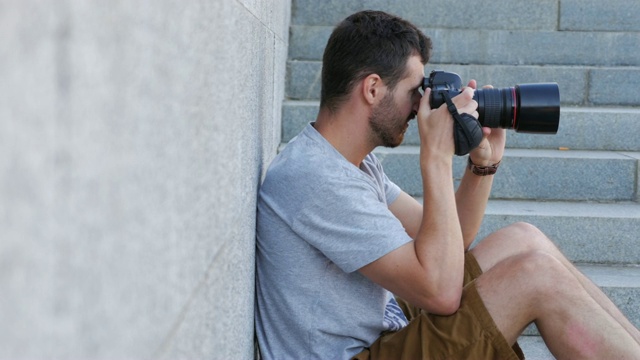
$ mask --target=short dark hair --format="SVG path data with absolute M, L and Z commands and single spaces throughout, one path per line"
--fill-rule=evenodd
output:
M 335 111 L 346 98 L 356 82 L 371 74 L 378 74 L 392 90 L 405 75 L 408 58 L 414 54 L 420 56 L 423 64 L 427 63 L 430 57 L 432 45 L 431 40 L 412 24 L 396 16 L 380 11 L 372 11 L 368 10 L 356 13 L 348 17 L 336 26 L 329 39 L 323 56 L 321 102 L 320 106 Z

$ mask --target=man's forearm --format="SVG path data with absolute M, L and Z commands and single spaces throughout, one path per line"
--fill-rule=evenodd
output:
M 451 284 L 462 284 L 464 261 L 464 254 L 463 239 L 457 214 L 452 180 L 451 163 L 449 158 L 449 162 L 436 160 L 432 161 L 422 161 L 422 172 L 424 192 L 424 203 L 422 223 L 415 242 L 416 254 L 427 270 L 424 275 L 429 278 L 429 282 L 433 284 L 443 292 L 456 292 L 461 290 Z
M 466 169 L 455 196 L 456 198 L 457 209 L 463 236 L 465 250 L 469 247 L 477 235 L 483 219 L 492 185 L 494 176 L 480 176 L 473 174 L 471 170 Z

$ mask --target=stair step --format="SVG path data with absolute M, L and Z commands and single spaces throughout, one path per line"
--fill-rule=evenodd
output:
M 483 223 L 477 237 L 477 241 L 505 226 L 522 221 L 530 223 L 542 230 L 563 252 L 571 261 L 580 263 L 631 264 L 640 264 L 640 249 L 637 245 L 640 240 L 640 204 L 636 202 L 604 203 L 580 202 L 553 202 L 531 201 L 489 200 Z
M 527 360 L 554 360 L 555 358 L 551 353 L 544 342 L 541 336 L 527 335 L 523 336 L 519 337 L 518 342 Z
M 560 14 L 560 30 L 592 31 L 640 31 L 640 3 L 636 0 L 619 0 L 604 2 L 597 0 L 562 0 L 562 4 Z
M 304 24 L 317 26 L 326 25 L 333 26 L 352 13 L 369 8 L 380 10 L 399 15 L 420 27 L 430 26 L 434 27 L 490 29 L 507 29 L 552 30 L 557 27 L 558 17 L 558 0 L 539 0 L 534 7 L 526 0 L 499 0 L 488 2 L 472 2 L 468 3 L 415 0 L 377 1 L 373 4 L 369 3 L 365 4 L 361 1 L 335 1 L 319 2 L 311 0 L 292 0 L 292 17 L 291 24 L 296 25 Z M 442 16 L 448 14 L 452 16 Z
M 547 235 L 571 261 L 584 264 L 600 264 L 627 265 L 640 264 L 640 248 L 636 245 L 640 239 L 640 204 L 635 202 L 605 203 L 579 202 L 547 202 L 535 201 L 489 200 L 482 225 L 473 246 L 490 234 L 504 227 L 517 222 L 526 222 L 534 225 Z M 417 200 L 422 203 L 423 199 L 418 197 Z M 633 273 L 639 276 L 636 280 L 640 281 L 639 273 Z M 606 279 L 599 275 L 600 280 Z
M 383 1 L 367 6 L 399 15 L 420 27 L 432 27 L 472 29 L 535 30 L 604 31 L 640 31 L 640 6 L 636 0 L 620 0 L 604 2 L 596 0 L 562 0 L 562 7 L 558 0 L 539 0 L 532 6 L 531 2 L 526 0 L 498 0 L 487 2 L 453 2 L 414 0 L 398 0 L 391 2 Z M 293 0 L 291 25 L 333 26 L 350 14 L 367 8 L 361 1 L 339 1 L 319 2 L 311 0 Z
M 567 65 L 590 66 L 640 66 L 640 37 L 634 32 L 539 31 L 521 30 L 456 29 L 446 28 L 423 28 L 423 32 L 432 39 L 433 47 L 431 62 L 438 63 L 508 65 Z M 334 26 L 320 26 L 292 25 L 290 35 L 289 58 L 297 60 L 320 60 Z
M 591 151 L 570 151 L 535 149 L 506 149 L 499 173 L 495 178 L 491 195 L 495 199 L 573 200 L 578 201 L 635 201 L 637 196 L 637 177 L 640 154 L 633 152 Z M 419 146 L 401 146 L 393 149 L 380 147 L 374 151 L 380 160 L 388 177 L 412 196 L 421 196 L 423 190 L 419 162 Z M 461 179 L 466 165 L 466 157 L 454 157 L 454 179 Z
M 640 67 L 614 67 L 563 66 L 501 65 L 479 65 L 475 64 L 465 65 L 430 63 L 424 68 L 427 75 L 433 68 L 458 73 L 464 81 L 475 78 L 479 84 L 492 84 L 495 88 L 511 87 L 521 83 L 555 82 L 559 84 L 561 103 L 571 105 L 621 106 L 640 106 L 640 98 L 635 85 L 640 82 Z M 319 100 L 321 80 L 321 61 L 309 61 L 289 60 L 287 66 L 287 75 L 286 98 L 296 100 Z
M 560 124 L 557 135 L 541 135 L 521 134 L 509 130 L 507 146 L 513 148 L 550 149 L 567 148 L 573 150 L 602 150 L 625 151 L 640 151 L 640 111 L 640 107 L 630 108 L 575 107 L 563 106 L 561 110 Z M 318 113 L 319 101 L 285 101 L 283 105 L 282 126 L 282 141 L 287 142 L 301 131 L 307 123 L 314 121 Z M 419 139 L 416 122 L 412 121 L 404 139 L 403 145 L 419 145 Z

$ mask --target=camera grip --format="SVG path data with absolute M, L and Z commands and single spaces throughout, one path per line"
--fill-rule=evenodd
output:
M 483 135 L 481 126 L 478 120 L 469 114 L 464 113 L 460 115 L 447 92 L 441 92 L 443 98 L 447 105 L 448 110 L 454 119 L 454 132 L 455 154 L 459 156 L 465 155 L 478 146 L 482 140 Z

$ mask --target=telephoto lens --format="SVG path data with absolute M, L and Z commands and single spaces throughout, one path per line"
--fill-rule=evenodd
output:
M 497 89 L 480 89 L 475 91 L 474 98 L 478 103 L 479 122 L 484 126 L 492 128 L 501 128 L 512 129 L 518 132 L 529 133 L 552 134 L 557 133 L 559 125 L 560 107 L 559 89 L 557 83 L 536 83 L 534 84 L 521 84 L 514 87 Z
M 556 134 L 559 126 L 560 108 L 559 86 L 555 83 L 535 83 L 531 84 L 521 84 L 514 87 L 495 89 L 480 89 L 476 90 L 473 97 L 478 103 L 479 122 L 485 127 L 512 129 L 517 132 L 545 134 Z M 461 93 L 461 79 L 457 74 L 443 71 L 432 71 L 428 78 L 424 78 L 423 88 L 432 88 L 430 103 L 432 108 L 436 108 L 444 103 L 443 92 L 447 92 L 451 98 Z

